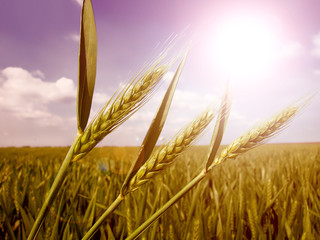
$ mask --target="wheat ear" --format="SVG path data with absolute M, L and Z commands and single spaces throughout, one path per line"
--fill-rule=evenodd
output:
M 285 109 L 268 121 L 254 129 L 243 135 L 231 143 L 227 148 L 223 150 L 218 158 L 216 158 L 211 166 L 212 167 L 219 164 L 226 159 L 235 158 L 239 155 L 263 143 L 264 140 L 273 136 L 286 126 L 299 110 L 301 108 L 298 106 L 292 106 Z
M 186 149 L 201 133 L 208 125 L 214 117 L 214 115 L 211 110 L 207 110 L 199 116 L 190 124 L 179 134 L 172 140 L 167 144 L 162 147 L 146 161 L 146 163 L 142 166 L 131 180 L 130 183 L 128 192 L 136 190 L 140 186 L 149 181 L 152 177 L 172 163 L 174 159 Z
M 128 118 L 147 100 L 155 86 L 156 86 L 164 75 L 168 70 L 168 66 L 163 64 L 164 65 L 150 67 L 142 77 L 137 80 L 135 80 L 131 83 L 116 97 L 111 105 L 107 104 L 98 114 L 92 122 L 90 123 L 76 143 L 73 153 L 73 161 L 77 161 L 87 154 L 100 141 L 108 134 Z

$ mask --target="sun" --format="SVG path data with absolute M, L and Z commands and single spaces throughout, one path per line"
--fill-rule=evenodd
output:
M 220 70 L 231 78 L 252 79 L 268 72 L 275 63 L 277 55 L 277 36 L 276 32 L 269 23 L 258 18 L 243 16 L 238 16 L 222 23 L 213 34 L 211 52 Z

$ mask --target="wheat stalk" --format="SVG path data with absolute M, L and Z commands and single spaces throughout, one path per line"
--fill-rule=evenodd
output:
M 72 161 L 76 161 L 82 158 L 95 147 L 97 143 L 103 139 L 108 134 L 128 118 L 147 100 L 155 86 L 156 86 L 164 75 L 168 70 L 168 66 L 163 64 L 162 65 L 150 67 L 142 77 L 137 80 L 135 80 L 131 83 L 116 97 L 111 105 L 107 104 L 98 114 L 85 130 L 84 132 L 78 140 L 75 146 L 73 153 Z
M 208 125 L 214 117 L 214 115 L 211 110 L 207 110 L 199 116 L 190 124 L 186 127 L 184 131 L 179 134 L 171 141 L 165 145 L 161 148 L 147 160 L 145 164 L 141 167 L 132 179 L 131 179 L 129 187 L 128 192 L 131 192 L 135 190 L 140 186 L 147 182 L 152 178 L 158 173 L 163 170 L 169 165 L 173 163 L 173 160 L 185 150 L 201 133 Z

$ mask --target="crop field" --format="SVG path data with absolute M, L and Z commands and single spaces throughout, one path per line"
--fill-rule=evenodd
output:
M 194 188 L 170 208 L 141 235 L 138 239 L 320 239 L 320 144 L 279 144 L 277 145 L 264 145 L 217 166 Z M 136 157 L 139 148 L 129 147 L 104 147 L 95 149 L 82 160 L 72 165 L 55 201 L 50 206 L 50 210 L 41 228 L 37 239 L 81 239 L 88 230 L 117 196 L 130 166 L 130 161 Z M 0 153 L 0 239 L 26 239 L 56 175 L 68 148 L 1 148 Z M 178 160 L 163 173 L 155 177 L 135 191 L 128 194 L 126 198 L 107 219 L 92 239 L 124 239 L 138 227 L 194 177 L 198 174 L 203 167 L 208 150 L 206 146 L 193 146 L 184 154 L 180 155 Z
M 242 239 L 265 240 L 320 240 L 320 165 L 319 92 L 320 22 L 317 3 L 300 4 L 284 3 L 269 6 L 269 0 L 263 3 L 224 3 L 218 0 L 199 4 L 194 1 L 110 1 L 73 0 L 69 1 L 34 1 L 18 4 L 7 1 L 0 16 L 1 55 L 4 59 L 0 64 L 0 233 L 0 240 L 91 240 L 136 239 L 207 240 Z M 295 117 L 304 114 L 290 134 L 277 141 L 296 144 L 263 144 L 289 126 Z M 114 147 L 101 147 L 101 141 L 137 113 L 146 104 L 145 109 L 129 121 L 119 134 L 110 139 Z M 211 141 L 195 144 L 212 122 Z M 222 145 L 226 128 L 234 140 L 227 146 Z M 254 126 L 247 126 L 272 112 L 271 117 Z M 232 136 L 244 127 L 242 136 Z M 35 146 L 69 146 L 65 147 L 39 147 Z M 170 132 L 181 127 L 177 132 Z

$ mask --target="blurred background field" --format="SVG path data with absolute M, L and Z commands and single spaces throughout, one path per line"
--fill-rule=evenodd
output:
M 229 160 L 212 170 L 209 176 L 170 209 L 139 238 L 142 239 L 320 239 L 320 144 L 269 144 L 254 149 L 234 160 Z M 56 201 L 52 206 L 39 235 L 38 239 L 51 239 L 59 233 L 59 239 L 80 239 L 93 223 L 117 196 L 127 172 L 139 149 L 135 147 L 104 147 L 95 149 L 82 160 L 73 164 Z M 0 239 L 26 239 L 33 223 L 66 153 L 69 148 L 0 148 Z M 166 202 L 198 173 L 202 170 L 208 147 L 204 146 L 193 146 L 162 174 L 153 179 L 147 184 L 128 196 L 125 200 L 109 218 L 103 228 L 96 234 L 95 239 L 123 239 Z

